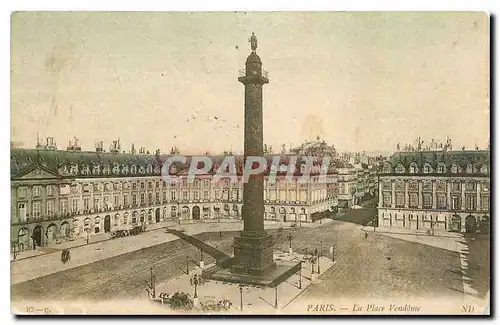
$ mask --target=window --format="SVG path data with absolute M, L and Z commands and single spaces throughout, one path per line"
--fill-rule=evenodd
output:
M 452 203 L 452 209 L 455 210 L 459 210 L 461 207 L 460 196 L 456 195 L 454 195 L 451 197 Z
M 436 191 L 439 192 L 446 192 L 446 183 L 442 181 L 437 181 L 436 184 Z
M 387 192 L 383 192 L 383 207 L 390 207 L 391 205 L 391 201 L 392 201 L 391 197 L 391 193 Z
M 432 166 L 431 168 L 430 164 L 425 164 L 423 170 L 424 173 L 431 173 L 432 171 Z
M 460 190 L 460 183 L 456 182 L 452 182 L 454 183 L 451 183 L 451 190 L 454 192 L 459 192 Z
M 136 224 L 137 222 L 137 214 L 135 211 L 132 215 L 132 219 L 131 220 L 132 224 Z
M 428 209 L 432 207 L 432 194 L 430 193 L 423 193 L 423 208 Z
M 32 207 L 33 217 L 39 217 L 40 215 L 40 202 L 38 201 L 36 201 L 32 203 Z
M 77 212 L 78 210 L 78 203 L 79 203 L 77 198 L 73 198 L 72 201 L 72 212 Z
M 219 200 L 220 198 L 220 192 L 219 190 L 215 190 L 214 193 L 215 200 Z
M 425 191 L 432 191 L 432 183 L 428 181 L 424 181 L 422 184 L 422 190 Z
M 46 187 L 47 196 L 52 196 L 53 194 L 53 187 L 49 185 L 49 186 Z
M 145 189 L 145 184 L 146 183 L 142 182 L 140 184 L 140 189 L 143 190 Z
M 156 203 L 158 204 L 160 201 L 160 192 L 156 192 L 155 195 Z
M 110 207 L 109 206 L 109 197 L 110 196 L 106 195 L 102 198 L 104 199 L 104 203 L 103 207 L 106 208 Z
M 233 201 L 237 201 L 238 199 L 238 190 L 233 190 L 232 193 L 232 199 Z
M 444 173 L 445 171 L 445 165 L 441 163 L 438 165 L 437 172 L 440 173 Z
M 187 191 L 183 191 L 183 200 L 186 200 L 184 201 L 188 200 L 188 192 Z
M 475 191 L 475 183 L 473 182 L 467 182 L 466 185 L 466 190 L 469 191 Z
M 486 174 L 488 173 L 488 169 L 489 169 L 487 165 L 485 164 L 483 165 L 482 165 L 481 169 L 481 173 Z
M 483 195 L 481 197 L 481 210 L 485 211 L 489 210 L 489 198 L 490 200 L 489 196 Z
M 46 204 L 47 211 L 47 215 L 49 216 L 53 216 L 55 212 L 55 202 L 53 200 L 49 200 L 48 202 L 47 200 L 47 206 Z
M 40 196 L 40 187 L 38 186 L 34 186 L 33 189 L 33 196 L 38 197 L 36 196 Z
M 165 191 L 163 191 L 163 202 L 166 202 L 167 200 L 167 192 Z
M 470 164 L 467 164 L 466 168 L 466 172 L 469 173 L 469 174 L 474 172 L 474 168 L 473 168 L 472 164 L 468 163 Z
M 396 201 L 395 203 L 396 207 L 404 207 L 405 203 L 405 198 L 404 193 L 400 192 L 396 192 Z
M 134 182 L 132 184 L 132 190 L 137 190 L 137 184 L 138 183 Z
M 152 200 L 153 202 L 152 198 L 152 194 L 150 191 L 148 194 L 148 200 L 147 204 L 150 204 L 148 205 L 152 204 Z
M 26 207 L 25 203 L 20 203 L 18 206 L 18 212 L 19 220 L 21 221 L 25 221 L 26 219 Z
M 404 173 L 405 171 L 405 169 L 403 165 L 402 164 L 398 164 L 398 166 L 396 168 L 396 173 Z
M 418 193 L 412 193 L 414 192 L 410 193 L 409 194 L 409 207 L 412 208 L 417 208 L 418 206 Z
M 170 192 L 171 194 L 171 201 L 175 201 L 176 199 L 176 191 L 172 191 Z
M 114 195 L 114 207 L 118 208 L 119 206 L 119 197 L 118 195 Z
M 152 182 L 148 182 L 148 189 L 151 190 L 152 188 Z
M 84 210 L 87 211 L 90 209 L 90 198 L 88 197 L 84 197 L 83 200 L 84 206 Z
M 66 214 L 67 212 L 67 205 L 68 207 L 67 200 L 65 199 L 61 199 L 60 202 L 60 210 L 61 214 Z
M 451 172 L 455 174 L 458 173 L 459 169 L 457 164 L 454 163 L 451 167 Z
M 136 194 L 132 194 L 132 205 L 136 206 L 137 204 L 137 196 Z
M 100 207 L 100 202 L 99 198 L 94 198 L 94 210 L 96 210 L 97 211 Z
M 205 200 L 209 200 L 209 191 L 205 190 L 203 193 L 203 199 Z
M 391 190 L 391 182 L 385 181 L 382 184 L 382 189 L 385 190 Z M 343 187 L 346 186 L 342 183 L 340 184 L 342 188 Z
M 395 184 L 395 190 L 398 191 L 404 191 L 405 189 L 405 183 L 401 181 L 397 181 Z
M 437 194 L 437 208 L 440 209 L 445 209 L 446 207 L 446 195 L 444 194 Z
M 184 187 L 188 187 L 188 182 L 187 178 L 183 178 L 182 181 L 182 186 Z
M 141 205 L 145 204 L 145 193 L 140 193 L 140 203 Z
M 193 196 L 194 200 L 199 200 L 199 191 L 196 190 L 193 192 Z
M 488 183 L 483 183 L 482 186 L 482 191 L 484 192 L 488 192 L 489 190 L 490 184 Z
M 159 188 L 160 186 L 160 182 L 158 181 L 156 181 L 156 188 Z
M 466 198 L 466 209 L 470 211 L 472 211 L 476 210 L 476 196 L 474 195 L 467 195 Z
M 128 195 L 123 195 L 123 204 L 124 206 L 128 206 Z
M 209 187 L 210 183 L 210 180 L 209 179 L 205 179 L 203 182 L 203 186 L 205 187 Z
M 123 225 L 127 225 L 128 223 L 128 214 L 125 214 L 123 217 Z
M 417 173 L 418 171 L 417 165 L 414 163 L 413 162 L 410 166 L 410 173 Z

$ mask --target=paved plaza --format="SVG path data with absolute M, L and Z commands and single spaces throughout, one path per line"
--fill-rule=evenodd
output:
M 279 309 L 274 306 L 275 292 L 271 289 L 259 290 L 252 288 L 244 288 L 245 302 L 243 313 L 255 308 L 262 308 L 267 313 L 306 313 L 309 302 L 318 299 L 336 301 L 362 301 L 382 299 L 389 297 L 400 300 L 409 299 L 436 299 L 445 296 L 451 301 L 464 298 L 464 278 L 478 292 L 484 295 L 489 285 L 489 268 L 479 266 L 488 257 L 475 254 L 476 263 L 469 257 L 469 268 L 466 279 L 463 273 L 464 245 L 475 251 L 481 251 L 487 242 L 462 238 L 423 236 L 367 232 L 360 225 L 334 220 L 329 220 L 304 227 L 284 227 L 280 224 L 265 224 L 270 234 L 274 234 L 276 254 L 282 257 L 288 256 L 290 237 L 294 255 L 309 254 L 317 250 L 322 254 L 320 283 L 308 286 L 309 266 L 304 264 L 303 289 L 296 288 L 298 276 L 294 275 L 289 281 L 278 288 Z M 14 262 L 13 266 L 32 260 L 44 260 L 48 264 L 29 265 L 29 276 L 24 272 L 18 272 L 17 282 L 12 284 L 12 297 L 14 301 L 20 298 L 71 301 L 90 298 L 97 300 L 142 298 L 150 303 L 145 290 L 145 281 L 149 281 L 151 267 L 158 283 L 157 292 L 193 291 L 186 273 L 188 266 L 192 274 L 199 271 L 199 262 L 202 257 L 199 249 L 161 228 L 136 236 L 105 241 L 72 250 L 71 266 L 63 265 L 57 252 Z M 226 223 L 222 224 L 193 224 L 174 227 L 229 255 L 233 252 L 233 238 L 241 228 L 241 223 Z M 233 303 L 233 308 L 240 309 L 239 290 L 237 285 L 223 284 L 225 289 L 221 290 L 220 285 L 213 281 L 200 286 L 200 298 L 217 301 L 227 298 Z M 215 262 L 208 254 L 203 254 L 205 266 Z M 333 258 L 336 263 L 332 266 L 324 263 L 331 263 Z M 161 306 L 158 312 L 167 307 Z

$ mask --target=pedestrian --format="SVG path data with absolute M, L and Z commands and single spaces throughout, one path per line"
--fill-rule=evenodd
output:
M 31 236 L 33 243 L 33 249 L 36 249 L 36 242 L 34 237 L 32 236 Z
M 366 231 L 364 234 L 364 235 L 365 240 L 368 236 L 368 234 Z

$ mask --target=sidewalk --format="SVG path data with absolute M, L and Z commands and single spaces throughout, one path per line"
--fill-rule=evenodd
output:
M 87 245 L 87 238 L 79 237 L 73 240 L 63 241 L 59 243 L 55 243 L 42 247 L 38 247 L 34 250 L 26 250 L 18 253 L 16 260 L 13 260 L 13 257 L 11 253 L 11 262 L 16 262 L 28 258 L 41 255 L 48 254 L 70 248 L 74 248 L 84 246 L 113 239 L 111 236 L 111 233 L 104 233 L 100 234 L 89 236 L 89 242 Z M 161 222 L 147 225 L 146 232 L 169 226 L 174 223 L 170 221 L 165 222 Z
M 49 247 L 42 247 L 37 255 L 28 256 L 11 262 L 11 285 L 77 267 L 120 255 L 172 241 L 177 240 L 177 236 L 165 232 L 165 227 L 170 227 L 177 230 L 184 230 L 184 234 L 193 235 L 205 232 L 230 231 L 235 231 L 242 230 L 243 226 L 243 222 L 240 220 L 233 222 L 221 222 L 209 223 L 207 222 L 176 225 L 161 223 L 150 225 L 147 231 L 138 235 L 112 239 L 106 238 L 96 242 L 92 242 L 88 244 L 75 241 L 67 243 L 76 243 L 80 246 L 67 247 L 71 249 L 71 261 L 64 265 L 60 260 L 61 256 L 60 252 L 63 248 L 48 252 L 52 248 L 59 248 L 61 244 Z M 275 229 L 288 227 L 290 223 L 284 223 L 265 221 L 265 229 Z M 315 227 L 320 226 L 320 223 L 309 224 L 308 227 Z M 154 225 L 157 229 L 152 229 Z
M 435 231 L 434 234 L 428 234 L 426 230 L 412 230 L 403 228 L 381 227 L 376 227 L 375 232 L 380 233 L 385 233 L 405 235 L 425 236 L 432 237 L 441 237 L 458 238 L 462 238 L 462 234 L 453 232 L 443 231 Z M 374 232 L 374 231 L 374 227 L 370 226 L 360 226 L 363 231 Z

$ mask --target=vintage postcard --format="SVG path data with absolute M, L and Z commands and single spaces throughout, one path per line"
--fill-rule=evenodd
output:
M 11 129 L 10 168 L 11 185 L 10 251 L 12 312 L 21 315 L 172 315 L 490 315 L 490 16 L 483 12 L 14 12 L 11 17 Z

